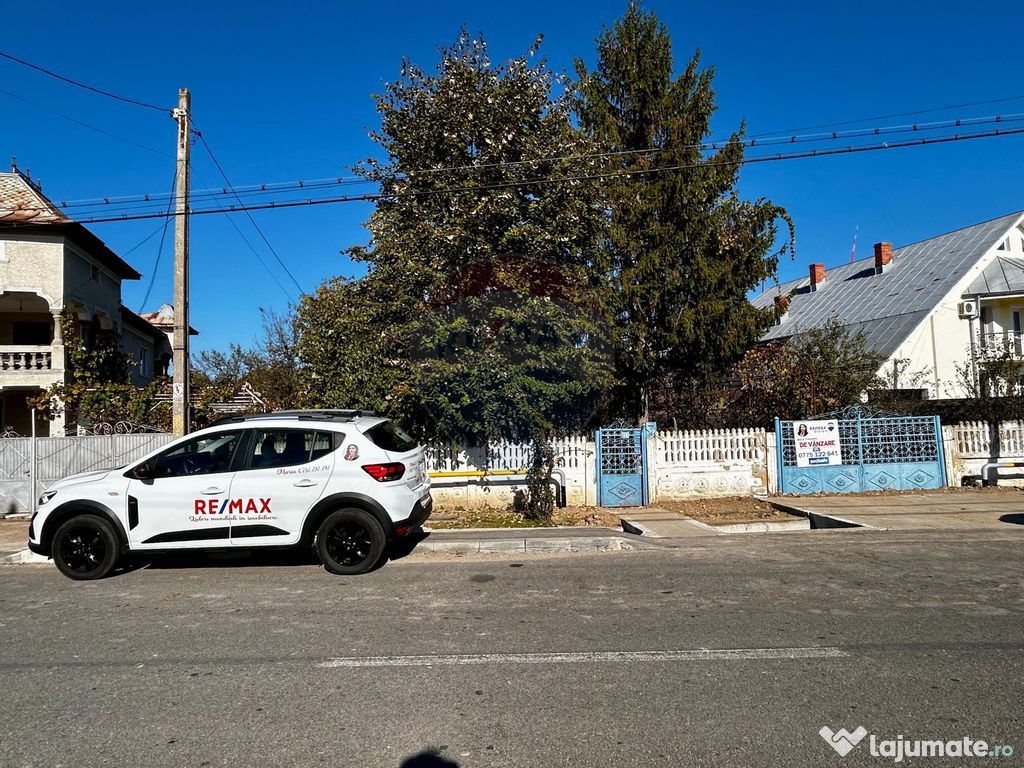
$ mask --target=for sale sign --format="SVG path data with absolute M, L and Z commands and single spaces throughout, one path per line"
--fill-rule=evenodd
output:
M 794 432 L 797 467 L 832 466 L 843 464 L 839 439 L 838 420 L 794 421 Z

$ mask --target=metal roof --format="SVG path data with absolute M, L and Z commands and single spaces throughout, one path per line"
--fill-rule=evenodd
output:
M 964 292 L 965 295 L 1015 294 L 1024 293 L 1024 257 L 1004 256 L 997 256 L 970 285 Z
M 834 317 L 854 333 L 863 332 L 871 349 L 885 356 L 891 355 L 913 330 L 1007 231 L 1024 217 L 1024 212 L 1017 212 L 892 250 L 892 262 L 880 275 L 875 272 L 874 256 L 827 270 L 825 280 L 811 292 L 807 276 L 767 290 L 752 301 L 759 308 L 771 307 L 777 295 L 791 295 L 788 310 L 780 323 L 767 331 L 761 340 L 786 338 L 825 325 Z

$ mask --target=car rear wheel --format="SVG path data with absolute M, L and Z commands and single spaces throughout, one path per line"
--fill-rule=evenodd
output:
M 90 580 L 102 578 L 108 574 L 117 562 L 119 555 L 119 549 L 117 536 L 110 523 L 101 517 L 94 515 L 80 515 L 65 522 L 59 527 L 54 536 L 51 548 L 52 556 L 57 567 L 65 576 L 77 580 Z
M 386 543 L 386 535 L 379 521 L 371 513 L 353 507 L 334 511 L 324 519 L 317 533 L 315 546 L 318 555 L 327 571 L 341 575 L 352 575 L 364 573 L 372 569 L 382 558 Z

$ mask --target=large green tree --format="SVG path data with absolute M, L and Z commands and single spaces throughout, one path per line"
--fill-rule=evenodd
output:
M 742 356 L 774 319 L 772 311 L 755 309 L 747 299 L 748 292 L 775 274 L 781 249 L 775 247 L 779 219 L 789 223 L 789 246 L 792 242 L 792 224 L 785 210 L 767 200 L 744 201 L 735 190 L 743 153 L 742 126 L 714 149 L 707 147 L 715 104 L 712 68 L 702 68 L 697 50 L 680 75 L 674 76 L 670 34 L 656 16 L 632 3 L 623 17 L 597 39 L 597 63 L 592 71 L 577 60 L 576 108 L 583 131 L 609 155 L 604 172 L 618 174 L 603 185 L 610 224 L 603 248 L 614 299 L 619 386 L 613 407 L 645 421 L 651 414 L 652 397 L 661 388 L 684 390 L 704 386 Z
M 386 157 L 363 163 L 356 172 L 380 185 L 382 196 L 367 224 L 372 237 L 369 246 L 350 249 L 349 256 L 368 265 L 364 278 L 328 282 L 299 306 L 300 355 L 314 385 L 311 396 L 324 405 L 365 405 L 423 415 L 423 427 L 456 438 L 486 443 L 499 438 L 528 439 L 583 427 L 611 379 L 600 277 L 592 262 L 605 222 L 595 182 L 581 178 L 579 159 L 593 148 L 573 126 L 567 84 L 538 55 L 538 42 L 526 54 L 501 65 L 491 62 L 484 41 L 463 32 L 455 44 L 440 49 L 440 61 L 431 72 L 404 61 L 400 77 L 375 98 L 382 126 L 371 135 Z

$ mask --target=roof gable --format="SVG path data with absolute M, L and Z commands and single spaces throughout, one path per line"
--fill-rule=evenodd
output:
M 50 200 L 43 195 L 41 189 L 17 172 L 1 172 L 0 177 L 0 221 L 47 223 L 67 222 L 68 220 Z

